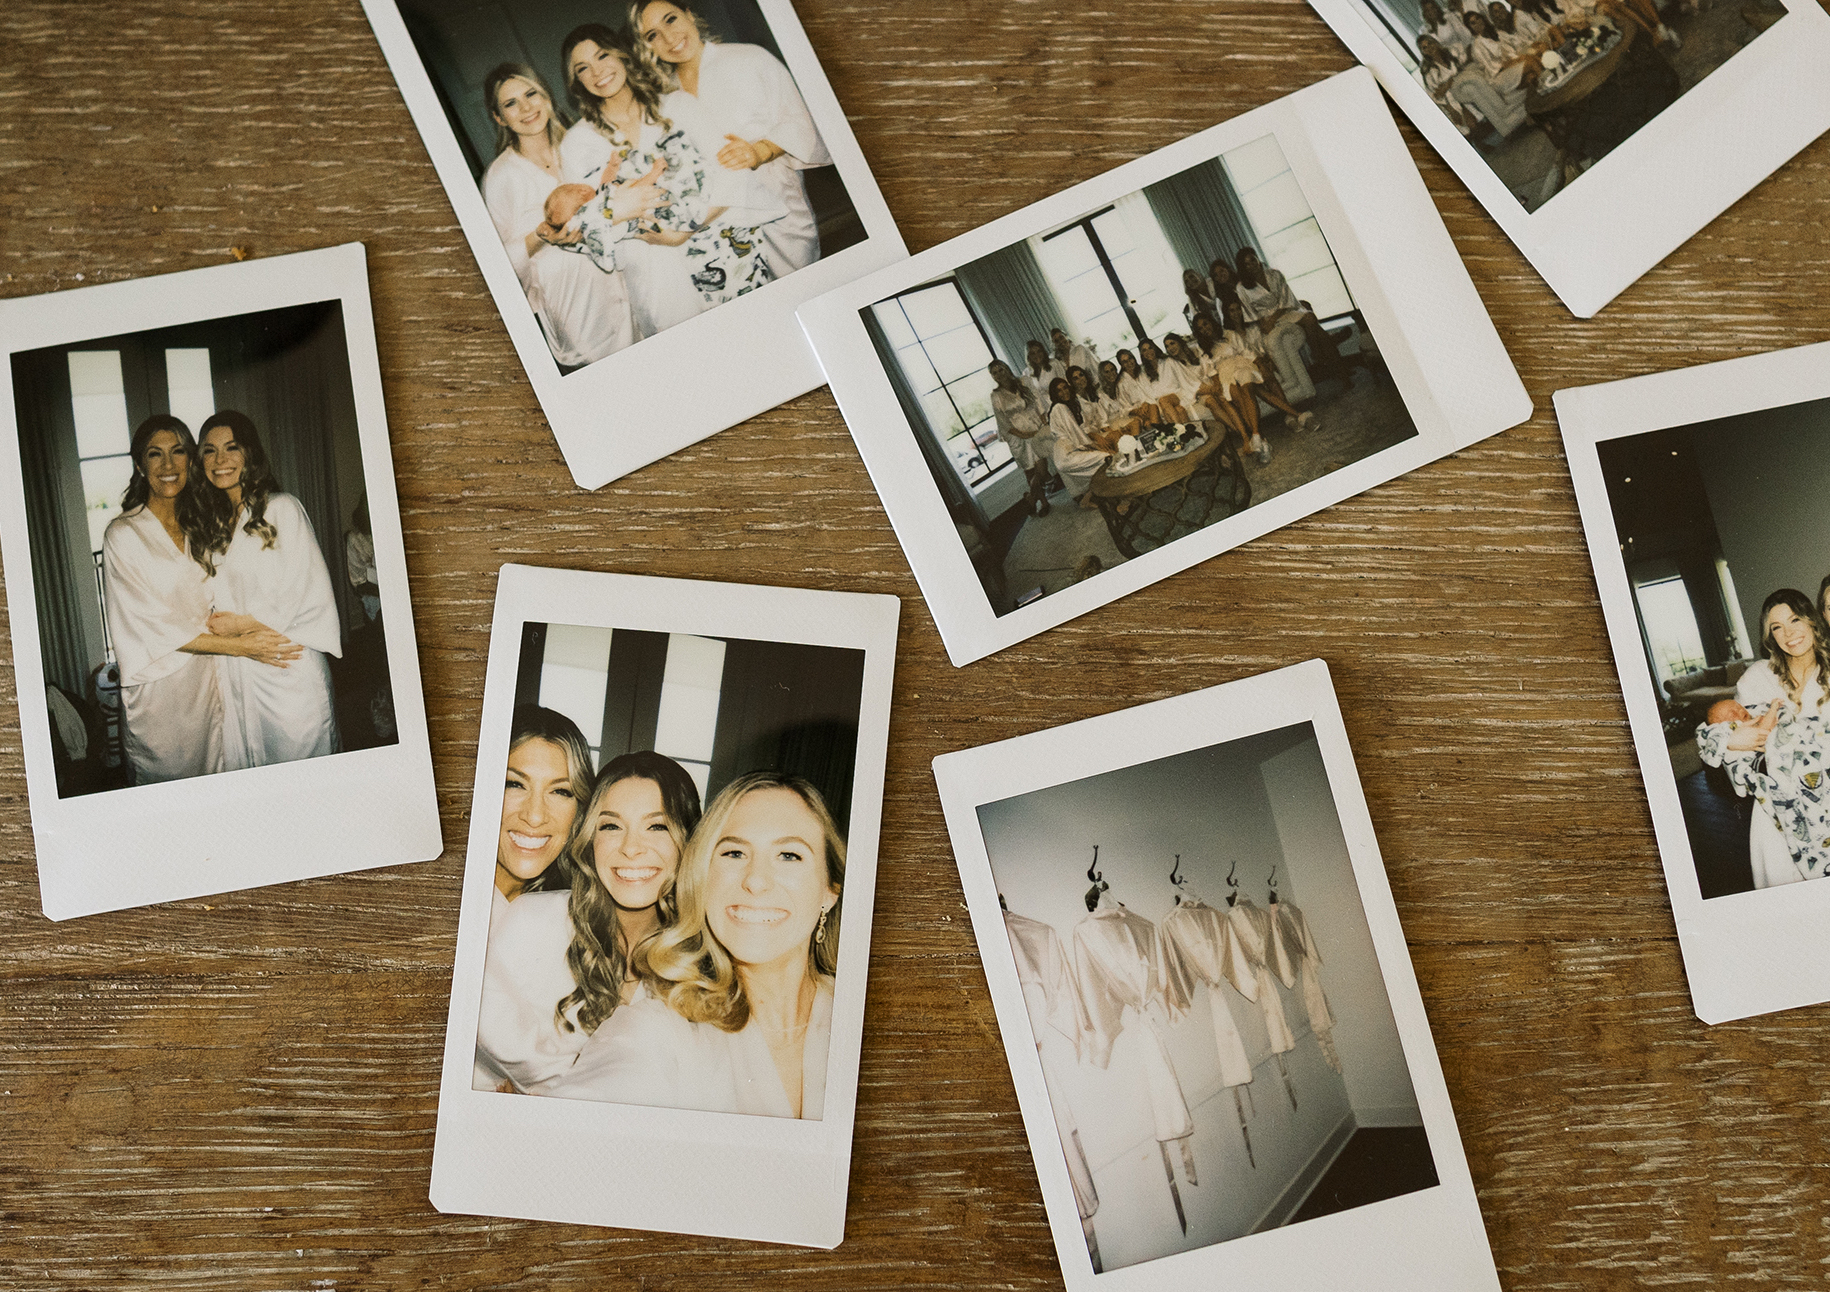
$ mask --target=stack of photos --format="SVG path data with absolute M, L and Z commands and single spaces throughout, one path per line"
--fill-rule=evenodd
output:
M 1525 419 L 1530 405 L 1367 73 L 1340 76 L 1090 181 L 807 306 L 800 313 L 955 661 L 963 664 Z
M 1821 73 L 1830 52 L 1830 16 L 1807 0 L 1311 0 L 1317 9 L 1456 170 L 1573 312 L 1587 318 L 1830 125 L 1830 82 Z
M 1498 1286 L 1463 1157 L 1324 666 L 1318 662 L 935 760 L 935 769 L 1068 1288 L 1194 1286 L 1221 1276 L 1244 1287 L 1261 1277 L 1293 1285 L 1466 1290 Z M 1269 1236 L 1293 1226 L 1305 1237 L 1284 1243 Z
M 1697 1011 L 1709 1023 L 1830 999 L 1830 960 L 1819 932 L 1830 907 L 1830 886 L 1811 883 L 1830 874 L 1830 712 L 1824 709 L 1830 669 L 1830 525 L 1815 486 L 1830 481 L 1830 346 L 1816 346 L 1557 394 L 1557 404 L 1661 849 Z
M 364 0 L 367 10 L 579 484 L 592 488 L 819 384 L 818 365 L 786 324 L 799 301 L 903 255 L 902 245 L 788 4 L 751 0 L 645 0 L 608 6 L 577 0 L 511 6 L 496 0 Z M 711 350 L 727 357 L 722 381 L 698 384 L 698 398 L 683 403 L 680 385 L 656 373 L 700 368 Z
M 437 855 L 440 845 L 361 248 L 356 246 L 8 304 L 1 314 L 18 454 L 0 454 L 9 591 L 45 908 L 55 917 Z M 109 841 L 127 821 L 144 850 L 116 863 Z M 183 822 L 201 810 L 215 820 L 207 845 Z M 390 777 L 389 806 L 371 818 L 373 786 Z M 260 860 L 243 859 L 238 844 L 255 844 Z
M 434 1197 L 440 1208 L 737 1235 L 830 1246 L 842 1235 L 845 1195 L 896 608 L 895 600 L 510 568 L 502 573 L 484 732 L 507 730 L 479 766 L 472 850 L 434 1170 Z M 740 1172 L 694 1207 L 675 1205 L 670 1184 L 692 1193 L 690 1138 L 756 1158 L 761 1178 L 787 1181 L 816 1164 L 833 1185 L 759 1204 Z M 637 1200 L 599 1171 L 581 1193 L 566 1192 L 567 1168 L 529 1161 L 518 1144 L 557 1128 L 567 1158 L 626 1161 L 641 1143 L 671 1146 L 672 1165 L 653 1174 L 651 1196 Z M 597 603 L 606 620 L 579 624 L 531 616 Z M 799 623 L 800 640 L 754 635 Z M 809 622 L 823 622 L 821 640 L 804 639 Z

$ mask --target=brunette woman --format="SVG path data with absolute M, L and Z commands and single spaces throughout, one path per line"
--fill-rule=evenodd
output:
M 1046 415 L 1031 386 L 1017 377 L 1003 360 L 994 360 L 987 366 L 995 384 L 989 397 L 997 430 L 1027 481 L 1026 505 L 1034 516 L 1048 515 L 1050 506 L 1046 499 L 1049 436 L 1046 427 Z

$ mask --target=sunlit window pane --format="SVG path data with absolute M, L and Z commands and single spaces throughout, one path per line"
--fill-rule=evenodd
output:
M 200 433 L 204 421 L 216 409 L 211 378 L 210 356 L 207 347 L 165 350 L 168 385 L 168 405 L 170 413 L 184 422 L 195 433 Z
M 131 447 L 119 351 L 72 351 L 67 354 L 79 458 L 127 453 Z
M 948 387 L 948 391 L 966 424 L 984 437 L 995 435 L 996 428 L 990 403 L 990 395 L 995 385 L 988 372 L 981 368 L 969 371 L 968 375 Z
M 1675 577 L 1636 587 L 1642 622 L 1663 680 L 1705 667 L 1704 651 L 1690 598 L 1681 578 Z
M 1249 218 L 1261 238 L 1267 240 L 1284 229 L 1310 218 L 1311 209 L 1293 173 L 1288 170 L 1241 198 Z
M 1223 164 L 1242 200 L 1247 193 L 1289 169 L 1288 163 L 1274 135 L 1267 135 L 1253 142 L 1232 150 L 1225 154 Z
M 956 288 L 948 282 L 926 290 L 905 294 L 900 299 L 918 336 L 924 340 L 963 326 L 971 326 L 971 318 Z
M 925 348 L 939 376 L 943 381 L 951 383 L 970 373 L 984 373 L 990 361 L 984 340 L 976 325 L 968 320 L 965 325 L 934 337 L 925 342 Z
M 85 507 L 92 552 L 101 551 L 103 534 L 108 523 L 120 514 L 120 500 L 132 474 L 131 459 L 128 455 L 87 460 L 80 464 L 85 498 Z
M 919 395 L 935 390 L 942 384 L 920 343 L 916 342 L 897 351 L 897 357 L 912 390 Z
M 871 308 L 891 347 L 899 350 L 914 343 L 916 338 L 904 314 L 899 300 L 894 299 L 878 303 Z
M 548 627 L 539 688 L 539 703 L 570 718 L 577 725 L 589 744 L 595 745 L 603 730 L 608 667 L 612 629 L 551 623 Z
M 922 404 L 930 426 L 942 438 L 950 437 L 966 428 L 943 389 L 922 397 Z
M 875 315 L 884 325 L 885 339 L 894 342 L 897 359 L 935 440 L 944 446 L 965 484 L 978 486 L 996 466 L 1009 461 L 1009 453 L 999 444 L 990 468 L 976 446 L 996 437 L 989 396 L 994 384 L 986 369 L 994 356 L 956 283 L 949 280 L 874 305 Z M 892 309 L 905 313 L 911 327 L 896 329 Z
M 681 760 L 708 761 L 712 755 L 719 708 L 726 644 L 720 640 L 673 633 L 670 637 L 660 701 L 655 742 L 656 751 Z

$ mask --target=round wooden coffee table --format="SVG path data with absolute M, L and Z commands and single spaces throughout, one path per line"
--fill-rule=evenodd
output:
M 1183 456 L 1148 466 L 1122 477 L 1108 474 L 1109 464 L 1102 466 L 1091 482 L 1090 491 L 1118 551 L 1128 559 L 1142 554 L 1138 541 L 1148 541 L 1151 550 L 1249 506 L 1252 490 L 1232 438 L 1209 430 L 1207 442 Z
M 1630 22 L 1621 25 L 1621 38 L 1611 48 L 1588 61 L 1553 90 L 1540 94 L 1534 91 L 1528 93 L 1525 106 L 1528 113 L 1535 118 L 1560 112 L 1584 100 L 1609 79 L 1619 67 L 1636 37 L 1637 29 Z

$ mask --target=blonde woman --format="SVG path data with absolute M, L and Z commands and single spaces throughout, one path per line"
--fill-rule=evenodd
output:
M 481 180 L 482 197 L 532 309 L 542 318 L 549 346 L 556 360 L 567 367 L 588 364 L 620 350 L 636 339 L 626 286 L 621 275 L 604 273 L 583 257 L 565 254 L 542 237 L 545 200 L 566 179 L 559 150 L 567 124 L 540 75 L 525 64 L 503 63 L 492 70 L 484 82 L 484 98 L 497 131 L 497 154 Z M 627 200 L 626 205 L 638 208 L 652 192 Z
M 820 258 L 819 233 L 800 171 L 832 164 L 832 159 L 788 69 L 768 51 L 755 45 L 719 43 L 687 0 L 635 0 L 629 7 L 629 27 L 638 49 L 670 86 L 662 108 L 681 122 L 702 153 L 716 165 L 711 199 L 729 206 L 781 210 L 781 217 L 760 225 L 766 254 L 776 276 L 786 275 Z
M 611 759 L 582 795 L 583 803 L 557 856 L 562 888 L 527 894 L 492 921 L 478 1033 L 479 1068 L 499 1073 L 515 1092 L 544 1093 L 565 1074 L 588 1039 L 641 992 L 639 966 L 645 945 L 673 922 L 675 884 L 682 847 L 699 817 L 699 795 L 691 777 L 673 760 L 645 750 Z
M 646 990 L 594 1037 L 552 1093 L 583 1099 L 803 1119 L 822 1118 L 846 852 L 842 835 L 816 788 L 798 776 L 765 770 L 738 777 L 715 796 L 682 856 L 677 884 L 678 922 L 649 943 L 643 967 Z

